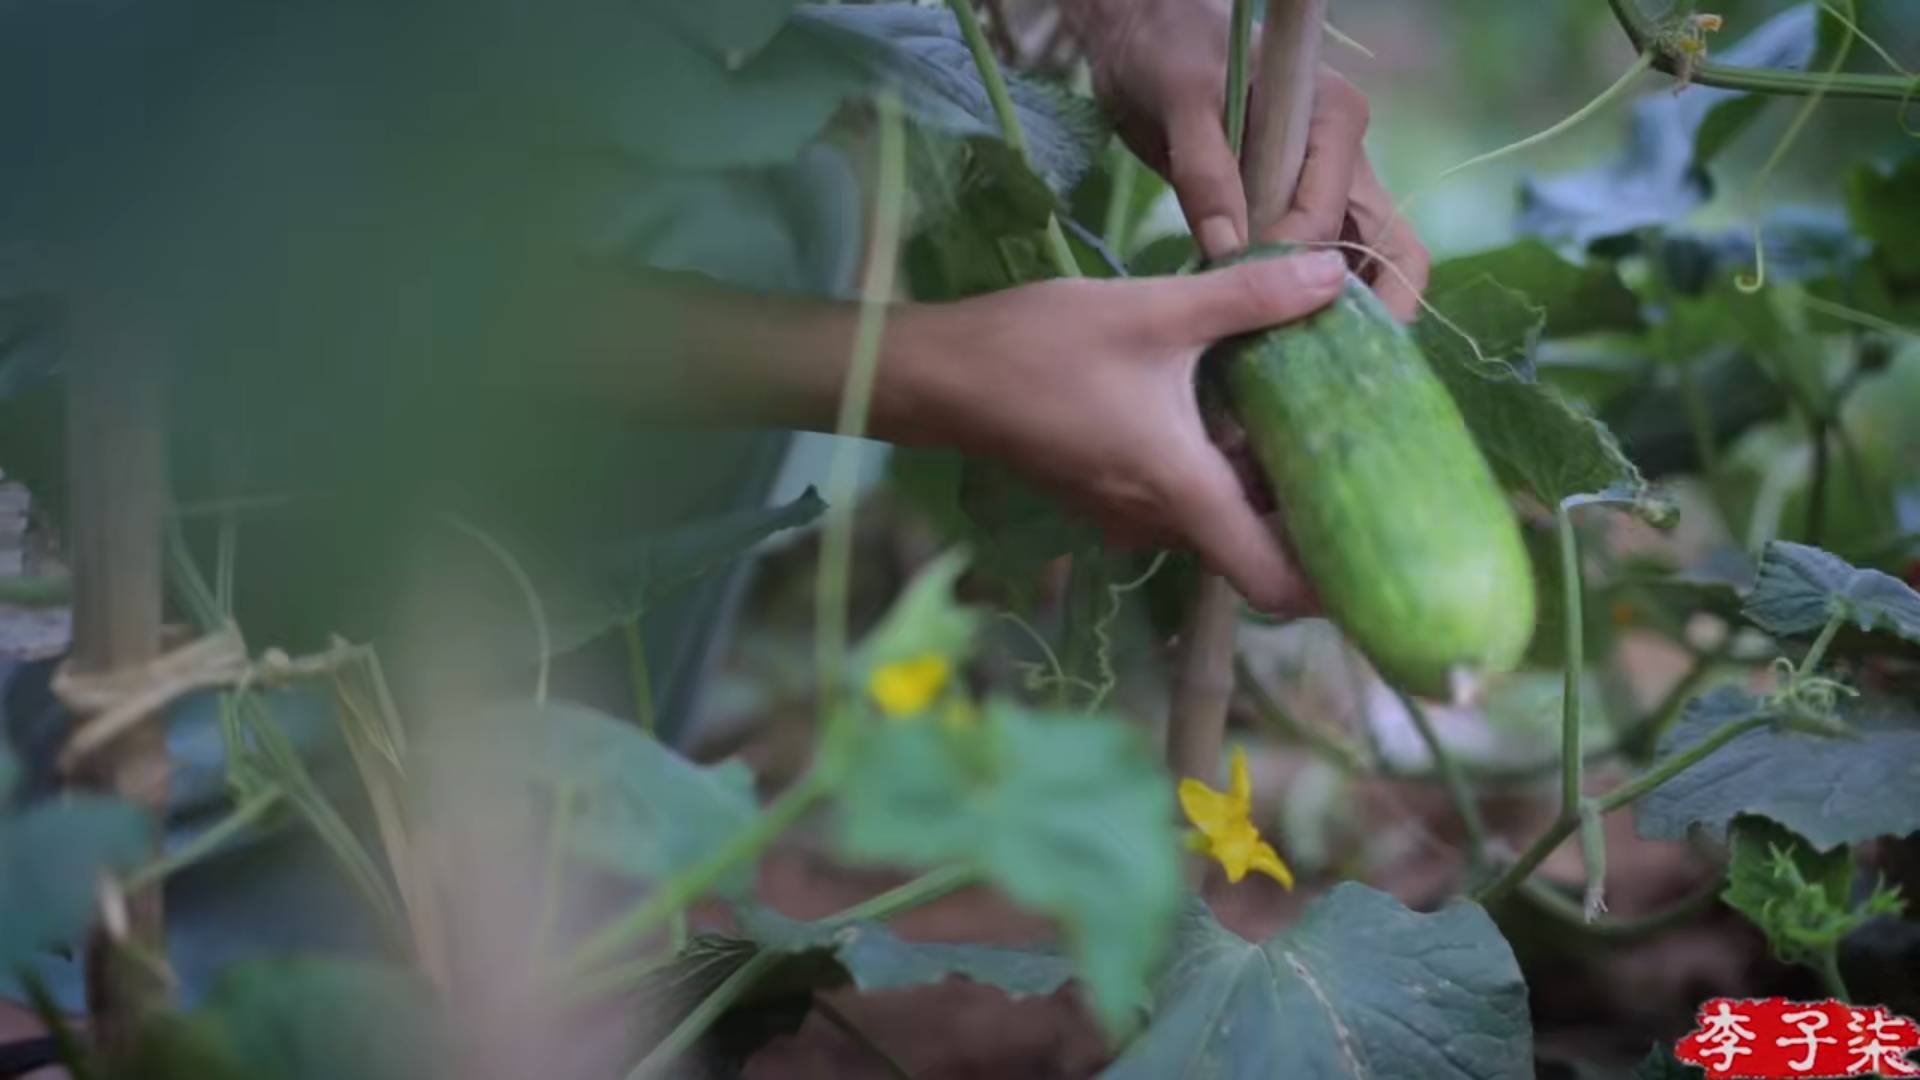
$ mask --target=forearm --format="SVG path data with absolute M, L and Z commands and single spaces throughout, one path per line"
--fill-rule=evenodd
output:
M 544 339 L 536 362 L 513 364 L 510 389 L 607 407 L 646 423 L 832 430 L 853 352 L 859 313 L 858 304 L 726 288 L 689 274 L 597 274 L 569 283 L 561 316 L 544 322 L 567 330 Z M 924 419 L 932 410 L 926 399 L 938 380 L 929 378 L 940 320 L 927 305 L 899 304 L 890 307 L 868 430 L 877 438 L 907 442 L 927 441 Z

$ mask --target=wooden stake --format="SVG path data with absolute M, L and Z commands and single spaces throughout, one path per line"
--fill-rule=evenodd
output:
M 1242 155 L 1242 171 L 1249 202 L 1251 236 L 1271 240 L 1271 229 L 1292 204 L 1305 157 L 1326 0 L 1269 0 L 1262 38 L 1260 74 Z M 1206 575 L 1199 581 L 1177 653 L 1168 730 L 1168 761 L 1175 776 L 1214 781 L 1233 689 L 1238 600 L 1230 585 L 1217 576 Z
M 73 642 L 68 664 L 76 675 L 99 675 L 141 666 L 159 655 L 161 626 L 163 517 L 166 486 L 164 415 L 160 358 L 124 326 L 100 325 L 74 337 L 68 367 L 68 479 L 73 580 Z M 125 897 L 129 950 L 97 933 L 86 958 L 88 1002 L 97 1040 L 111 1052 L 129 1046 L 144 1012 L 166 1001 L 166 983 L 150 960 L 164 956 L 164 918 L 160 883 Z M 153 816 L 156 844 L 167 803 L 169 767 L 163 726 L 150 721 L 120 737 L 91 760 L 82 781 L 138 804 Z

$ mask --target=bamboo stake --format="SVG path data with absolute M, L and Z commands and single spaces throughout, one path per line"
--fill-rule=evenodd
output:
M 95 323 L 98 334 L 76 340 L 68 371 L 68 464 L 73 575 L 73 645 L 67 664 L 75 675 L 101 675 L 140 667 L 160 654 L 163 512 L 166 487 L 163 387 L 158 358 L 122 325 Z M 86 964 L 88 1005 L 98 1043 L 111 1052 L 128 1048 L 143 1014 L 166 1001 L 167 989 L 163 973 L 154 969 L 149 958 L 164 957 L 164 918 L 161 883 L 155 882 L 125 896 L 125 944 L 100 932 L 90 945 Z M 83 781 L 140 805 L 154 819 L 156 838 L 168 799 L 169 765 L 163 725 L 150 721 L 128 730 L 88 763 Z
M 1259 82 L 1242 153 L 1242 170 L 1249 201 L 1250 236 L 1271 240 L 1270 230 L 1292 204 L 1305 157 L 1326 0 L 1269 0 L 1263 32 Z M 1237 599 L 1230 585 L 1217 576 L 1206 575 L 1200 580 L 1180 640 L 1173 680 L 1168 736 L 1168 761 L 1175 775 L 1211 782 L 1217 769 L 1233 687 Z

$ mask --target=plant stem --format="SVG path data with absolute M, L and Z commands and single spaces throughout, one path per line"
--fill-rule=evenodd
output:
M 1656 765 L 1597 799 L 1597 808 L 1600 814 L 1610 813 L 1635 801 L 1710 755 L 1721 747 L 1748 732 L 1767 725 L 1772 718 L 1762 714 L 1726 723 L 1689 748 L 1659 761 Z
M 1583 796 L 1582 717 L 1582 691 L 1584 679 L 1584 593 L 1577 535 L 1572 523 L 1570 510 L 1563 504 L 1555 510 L 1559 539 L 1563 593 L 1564 666 L 1562 736 L 1562 787 L 1561 814 L 1563 818 L 1578 814 Z
M 1610 940 L 1627 940 L 1653 936 L 1684 923 L 1708 909 L 1718 900 L 1722 882 L 1717 877 L 1705 887 L 1666 909 L 1635 918 L 1619 919 L 1603 917 L 1589 921 L 1582 905 L 1571 900 L 1540 880 L 1529 878 L 1519 886 L 1518 895 L 1542 912 L 1573 928 L 1595 937 Z
M 1137 158 L 1124 148 L 1119 151 L 1113 175 L 1102 235 L 1105 244 L 1119 260 L 1127 259 L 1132 229 L 1132 205 L 1141 167 Z
M 967 46 L 984 84 L 1004 142 L 1017 152 L 1031 170 L 1034 166 L 1023 131 L 1003 73 L 969 0 L 949 0 Z M 1046 247 L 1056 273 L 1062 277 L 1079 277 L 1078 263 L 1056 216 L 1050 213 L 1046 228 Z
M 278 791 L 269 790 L 244 801 L 216 823 L 202 831 L 177 850 L 154 860 L 134 871 L 125 881 L 125 888 L 131 893 L 163 881 L 171 875 L 203 859 L 263 817 L 281 800 Z
M 814 1008 L 830 1023 L 857 1045 L 877 1059 L 893 1080 L 911 1080 L 911 1073 L 869 1035 L 859 1027 L 837 1007 L 824 997 L 815 996 L 813 1003 Z
M 1693 84 L 1760 93 L 1804 96 L 1819 92 L 1831 97 L 1904 101 L 1920 93 L 1920 80 L 1911 77 L 1858 74 L 1834 75 L 1779 69 L 1746 67 L 1709 62 L 1690 64 L 1687 74 Z M 1676 76 L 1681 73 L 1678 61 L 1659 47 L 1660 29 L 1655 20 L 1640 11 L 1635 0 L 1608 0 L 1614 15 L 1634 47 L 1644 53 L 1655 53 L 1654 68 Z
M 657 1073 L 660 1069 L 689 1048 L 729 1009 L 740 1000 L 764 972 L 780 960 L 780 954 L 765 951 L 755 953 L 708 995 L 656 1046 L 627 1074 L 627 1080 L 642 1080 Z
M 847 618 L 859 447 L 856 440 L 865 434 L 884 330 L 895 284 L 905 197 L 905 133 L 898 100 L 889 92 L 878 98 L 878 177 L 855 342 L 837 417 L 836 434 L 842 437 L 834 449 L 826 484 L 828 508 L 823 530 L 816 596 L 816 658 L 820 691 L 829 718 L 824 737 L 831 739 L 842 727 L 842 710 L 832 707 L 842 691 L 846 658 Z
M 1439 738 L 1423 708 L 1413 698 L 1396 689 L 1397 695 L 1429 749 L 1456 813 L 1459 817 L 1467 840 L 1469 866 L 1477 870 L 1484 859 L 1487 835 L 1474 790 L 1451 753 Z
M 1583 896 L 1582 915 L 1585 921 L 1591 923 L 1605 911 L 1606 849 L 1603 819 L 1593 803 L 1584 803 L 1579 810 L 1579 834 L 1586 884 Z
M 536 703 L 545 704 L 549 684 L 552 653 L 551 636 L 544 606 L 534 584 L 519 562 L 506 547 L 480 527 L 457 516 L 449 514 L 444 519 L 454 529 L 480 545 L 500 564 L 522 596 L 527 607 L 534 634 L 538 657 L 534 693 Z
M 673 915 L 704 895 L 727 873 L 757 857 L 834 787 L 832 778 L 817 769 L 806 774 L 706 860 L 676 875 L 624 915 L 616 918 L 579 946 L 563 964 L 564 970 L 574 976 L 592 970 L 662 926 Z
M 534 939 L 534 955 L 546 964 L 557 922 L 571 836 L 578 782 L 570 778 L 559 783 L 554 796 L 549 831 L 547 857 L 536 913 Z
M 641 617 L 635 614 L 624 621 L 623 630 L 628 653 L 631 688 L 634 700 L 635 716 L 642 730 L 651 735 L 658 733 L 649 664 L 641 628 Z
M 1802 677 L 1815 671 L 1823 661 L 1829 647 L 1846 620 L 1845 616 L 1836 612 L 1828 620 L 1803 658 L 1798 671 Z
M 835 924 L 862 921 L 881 921 L 948 896 L 981 880 L 980 874 L 971 867 L 957 865 L 934 869 L 901 885 L 844 909 L 823 921 Z
M 1768 716 L 1758 715 L 1726 723 L 1686 750 L 1662 760 L 1657 765 L 1594 801 L 1594 811 L 1602 816 L 1625 806 L 1671 779 L 1734 739 L 1771 721 Z M 1514 890 L 1556 848 L 1580 826 L 1580 813 L 1563 814 L 1494 881 L 1476 891 L 1473 898 L 1484 905 L 1498 901 Z
M 1820 955 L 1816 968 L 1824 987 L 1831 996 L 1843 1002 L 1851 1002 L 1851 995 L 1840 970 L 1838 962 L 1838 945 L 1828 947 Z
M 1230 147 L 1237 157 L 1244 147 L 1249 96 L 1250 61 L 1253 23 L 1253 0 L 1234 0 L 1232 8 L 1225 108 L 1225 124 Z

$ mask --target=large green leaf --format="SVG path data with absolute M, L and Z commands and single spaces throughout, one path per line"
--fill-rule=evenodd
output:
M 1542 309 L 1522 294 L 1484 275 L 1429 292 L 1428 302 L 1441 314 L 1423 313 L 1414 332 L 1425 354 L 1451 393 L 1490 463 L 1506 483 L 1528 490 L 1547 505 L 1600 501 L 1624 504 L 1651 522 L 1664 523 L 1672 518 L 1672 506 L 1656 496 L 1605 426 L 1567 401 L 1558 391 L 1533 379 L 1532 350 L 1545 319 Z
M 1001 946 L 906 941 L 878 922 L 808 922 L 791 919 L 769 909 L 752 908 L 741 911 L 740 922 L 757 949 L 797 956 L 815 954 L 831 958 L 845 978 L 864 993 L 933 984 L 956 977 L 995 987 L 1014 997 L 1052 994 L 1072 977 L 1072 965 L 1064 958 L 1053 953 Z
M 403 971 L 366 964 L 320 959 L 248 960 L 227 969 L 198 1008 L 187 1014 L 157 1020 L 143 1035 L 140 1057 L 127 1074 L 131 1080 L 244 1080 L 418 1080 L 458 1074 L 447 1058 L 449 1048 L 429 986 Z
M 1920 222 L 1913 208 L 1920 203 L 1920 153 L 1910 153 L 1893 167 L 1868 164 L 1857 169 L 1848 176 L 1847 193 L 1849 213 L 1856 230 L 1875 242 L 1875 259 L 1890 277 L 1911 287 L 1920 284 Z
M 1543 334 L 1554 339 L 1605 330 L 1636 330 L 1643 326 L 1638 298 L 1625 286 L 1612 264 L 1596 261 L 1582 266 L 1569 261 L 1540 240 L 1527 238 L 1500 248 L 1440 261 L 1432 267 L 1428 292 L 1434 296 L 1448 294 L 1483 277 L 1522 293 L 1543 312 Z
M 794 19 L 796 25 L 841 48 L 843 56 L 871 82 L 897 91 L 908 114 L 922 125 L 960 136 L 1000 136 L 991 101 L 950 11 L 910 4 L 807 6 Z M 1107 121 L 1095 104 L 1052 83 L 1010 72 L 1007 87 L 1036 172 L 1056 194 L 1063 196 L 1087 173 L 1111 132 Z
M 755 546 L 775 534 L 812 523 L 826 509 L 824 503 L 812 487 L 785 505 L 742 509 L 657 534 L 642 536 L 555 564 L 541 576 L 554 582 L 540 592 L 554 614 L 550 648 L 556 655 L 577 648 L 625 623 L 640 617 L 674 595 L 747 555 Z
M 1838 715 L 1851 733 L 1833 738 L 1771 725 L 1746 732 L 1641 798 L 1634 806 L 1637 833 L 1649 839 L 1682 840 L 1696 827 L 1723 839 L 1732 820 L 1742 814 L 1763 815 L 1805 837 L 1818 852 L 1887 835 L 1904 835 L 1920 828 L 1920 715 L 1910 702 L 1880 696 L 1845 701 Z M 1676 726 L 1660 741 L 1660 760 L 1693 746 L 1722 725 L 1758 715 L 1767 706 L 1764 699 L 1727 686 L 1692 700 Z
M 725 62 L 739 63 L 764 46 L 793 14 L 795 0 L 654 0 L 648 6 L 652 14 L 712 52 Z
M 1427 915 L 1407 910 L 1389 895 L 1350 881 L 1315 901 L 1289 930 L 1258 944 L 1225 930 L 1198 901 L 1188 904 L 1176 936 L 1176 960 L 1157 983 L 1153 1024 L 1106 1073 L 1108 1080 L 1159 1080 L 1166 1077 L 1407 1077 L 1488 1080 L 1534 1076 L 1526 986 L 1511 950 L 1483 909 L 1464 901 Z
M 1757 583 L 1745 603 L 1744 614 L 1762 628 L 1778 637 L 1797 637 L 1816 633 L 1836 614 L 1865 631 L 1884 631 L 1920 645 L 1920 594 L 1898 579 L 1879 571 L 1859 568 L 1820 548 L 1777 540 L 1768 544 L 1762 556 Z
M 1074 713 L 1039 713 L 994 701 L 975 724 L 885 723 L 863 733 L 838 810 L 837 846 L 847 858 L 924 866 L 958 864 L 972 867 L 1018 902 L 1060 921 L 1094 1011 L 1111 1032 L 1123 1028 L 1161 949 L 1181 886 L 1170 784 L 1138 730 L 1111 718 Z
M 92 922 L 101 872 L 130 869 L 151 853 L 153 830 L 140 809 L 123 801 L 91 795 L 62 794 L 0 817 L 0 972 L 8 971 L 40 950 L 76 942 Z M 0 744 L 0 808 L 9 806 L 18 766 Z
M 570 852 L 602 868 L 643 881 L 658 881 L 703 860 L 753 818 L 757 808 L 751 772 L 738 760 L 701 768 L 682 758 L 632 724 L 573 703 L 524 703 L 498 706 L 464 718 L 456 728 L 435 732 L 418 750 L 428 769 L 430 809 L 447 814 L 470 806 L 520 824 L 542 821 L 563 796 L 568 808 Z M 744 868 L 723 883 L 723 891 L 739 891 L 750 885 L 750 868 Z

